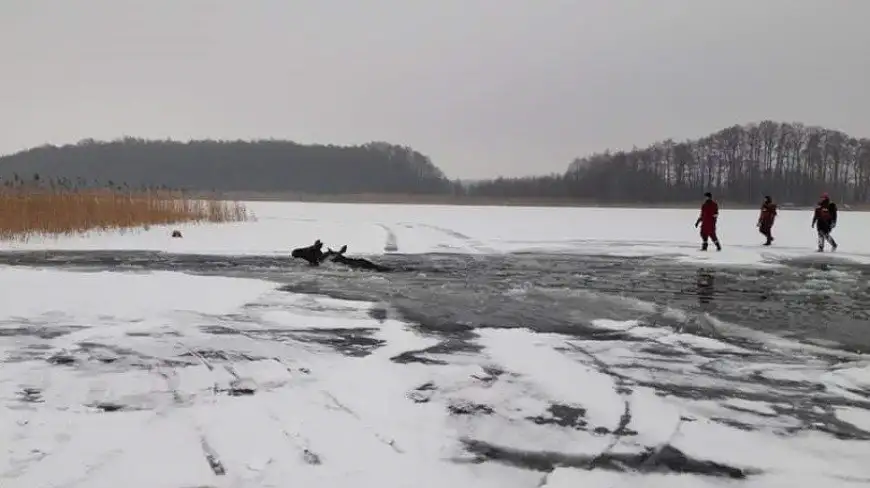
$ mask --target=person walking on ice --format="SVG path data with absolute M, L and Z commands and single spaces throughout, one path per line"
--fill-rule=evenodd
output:
M 837 205 L 831 201 L 828 194 L 824 193 L 821 198 L 814 211 L 811 227 L 815 227 L 817 231 L 818 241 L 818 252 L 824 252 L 824 246 L 826 242 L 830 244 L 832 252 L 836 250 L 838 246 L 836 242 L 830 235 L 837 223 Z
M 713 198 L 711 192 L 704 193 L 705 199 L 701 207 L 699 217 L 695 223 L 696 229 L 700 224 L 700 234 L 702 241 L 702 245 L 701 250 L 705 252 L 708 248 L 708 240 L 712 240 L 718 252 L 722 250 L 716 231 L 719 207 L 717 202 Z
M 757 224 L 760 233 L 765 236 L 766 239 L 765 246 L 770 246 L 774 239 L 772 235 L 772 229 L 777 212 L 777 205 L 772 202 L 772 198 L 769 196 L 765 196 L 761 206 L 759 218 Z

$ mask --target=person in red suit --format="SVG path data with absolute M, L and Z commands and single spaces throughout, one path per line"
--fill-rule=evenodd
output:
M 837 205 L 831 201 L 828 194 L 823 193 L 821 199 L 815 208 L 811 226 L 816 228 L 818 236 L 818 252 L 823 252 L 825 242 L 829 243 L 832 251 L 836 251 L 838 245 L 835 240 L 831 237 L 831 233 L 836 226 L 837 222 L 838 212 Z
M 760 213 L 757 225 L 760 233 L 765 236 L 766 239 L 765 246 L 770 246 L 774 239 L 772 235 L 772 229 L 777 213 L 777 205 L 772 202 L 772 198 L 766 195 L 760 209 Z
M 700 224 L 700 234 L 702 241 L 701 251 L 706 251 L 708 248 L 708 240 L 712 240 L 716 247 L 717 251 L 721 251 L 721 245 L 718 238 L 716 230 L 719 209 L 718 204 L 713 198 L 711 192 L 704 193 L 705 199 L 700 210 L 700 215 L 695 224 L 696 229 Z

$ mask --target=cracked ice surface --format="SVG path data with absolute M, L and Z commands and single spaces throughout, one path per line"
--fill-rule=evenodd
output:
M 366 357 L 348 356 L 293 332 L 328 326 L 324 313 L 299 307 L 293 321 L 288 313 L 297 297 L 271 292 L 277 285 L 263 281 L 197 277 L 171 273 L 142 274 L 86 273 L 8 269 L 2 272 L 4 290 L 24 283 L 29 288 L 3 295 L 4 325 L 25 320 L 44 329 L 55 327 L 68 333 L 46 339 L 30 336 L 4 336 L 0 396 L 3 405 L 0 468 L 2 487 L 83 486 L 116 486 L 121 479 L 126 486 L 287 486 L 288 482 L 310 486 L 437 486 L 470 481 L 481 486 L 503 486 L 504 479 L 535 479 L 538 474 L 500 464 L 479 465 L 448 462 L 457 441 L 446 424 L 448 415 L 434 405 L 417 406 L 405 396 L 430 376 L 426 366 L 399 364 L 389 359 L 402 351 L 432 344 L 400 322 L 368 320 L 382 346 Z M 367 304 L 340 303 L 342 314 L 332 320 L 364 320 Z M 460 364 L 444 375 L 468 376 L 474 367 Z M 57 305 L 27 302 L 67 294 Z M 280 323 L 258 324 L 253 321 L 265 316 L 273 319 L 281 311 Z M 203 332 L 216 324 L 239 334 Z M 109 305 L 98 314 L 89 312 L 97 302 Z M 28 298 L 33 286 L 40 290 L 40 297 Z M 244 382 L 249 388 L 234 393 L 235 385 Z M 200 294 L 199 300 L 178 300 Z M 325 300 L 322 310 L 337 301 Z
M 267 213 L 261 220 L 196 237 L 205 227 L 184 228 L 185 240 L 169 242 L 163 232 L 67 241 L 70 247 L 97 251 L 3 254 L 0 281 L 0 488 L 96 487 L 405 487 L 417 486 L 548 487 L 767 487 L 868 486 L 870 477 L 870 357 L 829 344 L 843 338 L 866 344 L 852 318 L 866 304 L 865 268 L 810 260 L 794 249 L 776 250 L 778 271 L 719 269 L 715 288 L 700 275 L 695 296 L 685 299 L 696 272 L 655 259 L 543 256 L 528 249 L 539 245 L 574 246 L 594 255 L 625 236 L 607 235 L 597 240 L 523 228 L 542 242 L 507 241 L 520 233 L 500 209 L 488 214 L 504 228 L 493 230 L 474 217 L 481 209 L 461 209 L 466 223 L 454 226 L 443 214 L 418 223 L 391 207 L 376 214 L 388 223 L 331 214 L 297 224 L 290 234 L 352 244 L 373 253 L 390 244 L 403 252 L 460 251 L 474 257 L 384 255 L 379 258 L 406 271 L 377 276 L 325 266 L 317 271 L 281 259 L 275 241 L 253 230 L 271 226 L 287 234 L 288 220 Z M 697 258 L 663 240 L 618 248 L 633 253 L 677 253 L 679 262 Z M 741 248 L 697 260 L 760 262 L 766 258 L 758 251 Z M 825 295 L 832 309 L 818 309 L 830 320 L 817 327 L 817 310 L 793 306 Z M 196 251 L 197 255 L 147 253 L 129 249 Z
M 870 445 L 864 401 L 831 411 L 822 400 L 837 392 L 838 368 L 806 360 L 800 372 L 771 353 L 752 350 L 633 325 L 621 339 L 588 339 L 521 329 L 482 329 L 465 341 L 474 346 L 455 352 L 428 353 L 441 339 L 398 320 L 370 318 L 370 303 L 285 293 L 269 282 L 160 272 L 151 274 L 87 273 L 7 268 L 2 270 L 4 329 L 15 333 L 2 335 L 0 471 L 3 488 L 65 486 L 110 487 L 122 482 L 129 487 L 240 486 L 501 486 L 609 486 L 613 483 L 650 486 L 721 486 L 724 481 L 762 486 L 865 486 Z M 11 325 L 23 323 L 40 333 L 30 336 Z M 858 378 L 858 368 L 843 369 L 843 377 Z M 415 360 L 395 360 L 403 353 L 416 351 Z M 353 323 L 357 336 L 341 335 Z M 725 351 L 728 355 L 711 362 L 711 354 Z M 758 372 L 785 383 L 765 382 Z M 617 325 L 604 321 L 605 331 Z

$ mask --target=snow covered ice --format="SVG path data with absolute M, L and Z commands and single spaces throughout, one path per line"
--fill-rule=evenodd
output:
M 775 226 L 776 245 L 765 249 L 754 226 L 755 212 L 723 209 L 719 228 L 724 251 L 699 253 L 694 210 L 574 209 L 251 203 L 257 222 L 217 226 L 194 225 L 0 244 L 0 488 L 94 487 L 165 488 L 222 487 L 615 487 L 842 487 L 870 485 L 870 357 L 863 353 L 870 344 L 870 253 L 860 240 L 870 225 L 870 214 L 843 211 L 837 231 L 839 251 L 817 255 L 810 211 L 782 211 Z M 351 271 L 330 263 L 317 269 L 288 259 L 289 249 L 319 240 L 399 269 L 387 274 Z M 184 239 L 168 237 L 178 227 Z

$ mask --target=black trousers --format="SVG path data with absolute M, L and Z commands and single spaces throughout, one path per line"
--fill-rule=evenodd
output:
M 836 241 L 831 237 L 832 228 L 829 223 L 817 223 L 816 226 L 818 238 L 818 245 L 819 249 L 823 249 L 826 242 L 830 244 L 831 246 L 836 247 L 837 245 Z

